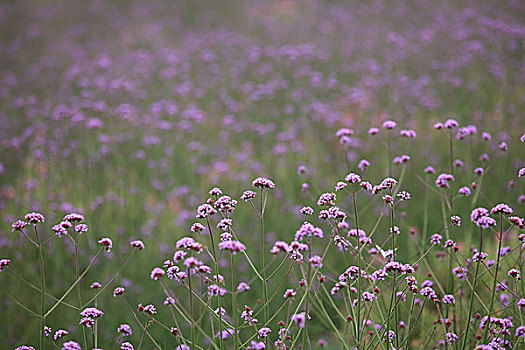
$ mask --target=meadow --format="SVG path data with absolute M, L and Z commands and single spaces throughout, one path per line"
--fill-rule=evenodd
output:
M 24 1 L 0 2 L 0 349 L 34 350 L 133 349 L 525 349 L 525 286 L 521 275 L 525 252 L 525 4 L 520 1 L 277 1 Z

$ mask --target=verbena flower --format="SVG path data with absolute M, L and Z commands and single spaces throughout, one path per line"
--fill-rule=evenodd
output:
M 269 334 L 271 331 L 271 329 L 267 327 L 262 327 L 258 332 L 258 337 L 261 338 L 266 338 Z
M 138 249 L 138 250 L 142 250 L 146 248 L 145 247 L 144 243 L 140 240 L 133 240 L 135 241 L 131 241 L 130 244 L 131 246 Z
M 63 329 L 59 329 L 54 333 L 53 338 L 55 341 L 62 338 L 68 334 L 70 333 L 68 331 Z
M 11 262 L 11 260 L 9 259 L 0 259 L 0 272 L 2 272 Z
M 25 215 L 25 220 L 30 224 L 34 224 L 41 223 L 45 222 L 45 217 L 41 214 L 36 212 L 32 212 Z
M 123 295 L 125 291 L 125 288 L 123 287 L 116 287 L 113 292 L 113 297 L 116 297 L 120 295 Z
M 103 248 L 104 249 L 109 253 L 113 245 L 112 244 L 112 240 L 109 238 L 103 238 L 98 241 L 98 242 Z
M 117 333 L 119 333 L 123 336 L 130 336 L 133 334 L 131 326 L 130 326 L 127 324 L 120 324 L 117 329 Z
M 121 344 L 121 349 L 124 350 L 134 350 L 134 349 L 133 345 L 129 342 L 125 342 Z
M 391 120 L 386 120 L 388 121 L 383 122 L 382 127 L 385 129 L 390 130 L 395 128 L 397 124 L 397 123 Z
M 252 185 L 253 187 L 257 187 L 261 189 L 273 189 L 276 187 L 275 186 L 274 182 L 266 178 L 260 177 L 252 181 Z
M 246 250 L 246 246 L 240 242 L 235 240 L 231 240 L 227 241 L 220 241 L 218 245 L 219 249 L 231 251 L 234 255 L 238 252 L 242 252 Z
M 81 347 L 77 342 L 73 341 L 69 341 L 62 344 L 62 350 L 81 350 Z
M 22 220 L 16 220 L 12 225 L 12 230 L 13 232 L 18 230 L 19 231 L 26 227 L 28 224 L 28 223 Z
M 306 316 L 305 312 L 300 312 L 302 313 L 295 314 L 291 316 L 291 321 L 301 328 L 304 328 L 306 320 Z M 308 315 L 308 319 L 310 320 L 311 318 L 312 317 Z

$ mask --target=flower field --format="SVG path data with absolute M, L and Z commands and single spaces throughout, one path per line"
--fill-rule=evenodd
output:
M 0 3 L 0 323 L 0 348 L 21 350 L 136 349 L 455 349 L 525 349 L 525 283 L 522 278 L 525 248 L 525 3 L 518 1 L 297 1 L 67 1 L 41 2 L 27 0 Z

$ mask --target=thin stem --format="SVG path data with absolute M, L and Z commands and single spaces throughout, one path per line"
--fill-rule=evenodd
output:
M 267 281 L 266 277 L 264 252 L 265 254 L 264 230 L 264 211 L 266 202 L 263 198 L 264 190 L 261 189 L 260 198 L 260 208 L 261 206 L 260 213 L 261 213 L 260 218 L 260 254 L 261 270 L 263 281 L 262 280 L 263 286 L 263 300 L 265 305 L 264 308 L 264 322 L 266 323 L 268 320 L 269 314 L 268 295 L 267 287 L 266 283 Z
M 466 327 L 462 346 L 461 350 L 465 350 L 466 348 L 470 326 L 471 318 L 472 314 L 473 300 L 474 302 L 475 289 L 477 281 L 479 269 L 480 261 L 478 259 L 476 267 L 476 271 L 474 277 L 469 305 Z M 479 252 L 483 251 L 482 250 L 482 228 L 480 228 L 480 239 Z
M 231 268 L 232 282 L 231 286 L 232 300 L 232 312 L 234 324 L 234 332 L 233 336 L 234 340 L 234 349 L 237 350 L 238 348 L 238 336 L 237 332 L 238 332 L 237 310 L 237 303 L 236 299 L 237 295 L 235 284 L 235 274 L 234 255 L 232 251 L 231 256 Z
M 189 267 L 187 270 L 188 279 L 189 295 L 189 306 L 190 318 L 193 319 L 194 312 L 193 311 L 193 296 L 191 280 L 191 271 Z M 191 324 L 191 348 L 194 348 L 195 344 L 195 325 L 193 321 Z M 221 312 L 219 309 L 219 313 Z
M 77 279 L 64 294 L 45 314 L 45 317 L 49 316 L 55 309 L 58 305 L 62 303 L 63 301 L 67 296 L 74 288 L 89 270 L 92 266 L 101 252 L 103 248 L 100 248 L 99 250 L 86 269 Z
M 496 291 L 498 271 L 499 270 L 500 258 L 501 247 L 503 238 L 503 213 L 500 213 L 500 233 L 498 237 L 499 241 L 497 253 L 497 260 L 495 268 L 494 279 L 492 290 L 491 300 L 489 308 L 489 312 L 487 316 L 487 321 L 485 325 L 485 330 L 484 334 L 483 343 L 486 343 L 488 335 L 488 330 L 490 327 L 490 319 L 493 308 Z
M 214 265 L 216 276 L 216 280 L 218 286 L 219 284 L 219 269 L 218 260 L 216 252 L 215 247 L 213 236 L 213 231 L 210 223 L 208 218 L 206 218 L 207 226 L 209 231 L 212 249 Z M 219 315 L 219 348 L 223 350 L 223 342 L 222 335 L 223 321 L 221 309 L 221 297 L 220 292 L 217 296 L 217 307 Z
M 75 276 L 77 280 L 79 280 L 80 270 L 79 266 L 78 247 L 78 240 L 76 239 L 74 240 L 75 262 Z M 77 288 L 78 306 L 80 310 L 82 307 L 81 292 L 80 283 L 77 283 L 76 290 Z M 83 340 L 84 346 L 87 350 L 87 341 L 85 332 L 84 327 L 81 327 L 82 338 Z
M 46 325 L 45 298 L 46 291 L 45 278 L 44 261 L 43 256 L 42 247 L 36 224 L 35 223 L 34 227 L 36 239 L 38 244 L 40 271 L 41 298 L 41 314 L 40 339 L 40 348 L 45 350 L 46 345 L 45 342 L 44 326 Z
M 104 292 L 106 288 L 110 286 L 113 281 L 120 273 L 126 266 L 128 264 L 131 257 L 133 255 L 137 248 L 134 248 L 130 253 L 127 258 L 123 265 L 121 267 L 111 279 L 103 285 L 103 287 L 90 299 L 86 302 L 83 307 L 87 307 L 92 302 L 102 293 Z
M 358 282 L 357 280 L 358 287 L 358 291 L 357 320 L 357 324 L 359 328 L 357 334 L 357 341 L 359 344 L 361 337 L 361 322 L 360 324 L 361 318 L 361 289 L 362 285 L 361 276 L 361 258 L 362 256 L 360 246 L 359 223 L 358 218 L 358 214 L 356 200 L 355 182 L 352 187 L 352 195 L 354 211 L 355 222 L 356 226 L 357 238 L 357 245 L 358 257 L 357 255 L 358 263 Z

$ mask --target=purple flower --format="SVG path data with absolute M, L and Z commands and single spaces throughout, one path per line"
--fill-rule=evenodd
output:
M 459 216 L 455 215 L 453 216 L 451 216 L 451 223 L 455 226 L 459 226 L 457 227 L 461 226 L 461 218 Z
M 0 259 L 0 272 L 1 272 L 10 264 L 11 260 L 7 259 Z
M 375 300 L 375 295 L 373 293 L 367 292 L 363 292 L 362 295 L 362 300 L 365 301 L 369 302 Z
M 80 222 L 84 221 L 84 216 L 81 214 L 75 213 L 71 213 L 65 216 L 64 215 L 63 221 L 76 222 Z
M 300 241 L 305 237 L 312 237 L 323 238 L 323 232 L 321 228 L 316 227 L 310 223 L 305 221 L 300 228 L 296 231 L 295 238 L 296 241 Z
M 195 223 L 191 226 L 190 230 L 195 233 L 204 231 L 205 227 L 205 226 L 199 223 Z
M 80 234 L 84 233 L 88 231 L 88 226 L 85 224 L 79 224 L 77 225 L 76 225 L 74 229 L 76 229 L 74 230 Z
M 433 174 L 435 173 L 435 169 L 431 166 L 427 166 L 424 170 L 424 173 L 429 174 Z
M 300 312 L 302 313 L 295 314 L 291 316 L 291 320 L 298 326 L 301 328 L 304 328 L 306 320 L 306 316 L 305 312 Z M 309 317 L 308 315 L 308 319 L 311 319 L 310 315 Z
M 125 291 L 125 289 L 126 288 L 118 286 L 120 287 L 116 287 L 113 292 L 113 297 L 116 297 L 120 295 L 123 295 Z
M 103 248 L 104 249 L 109 253 L 112 247 L 112 240 L 109 238 L 103 238 L 98 241 L 98 242 Z
M 139 304 L 137 309 L 139 312 L 143 312 L 148 314 L 153 315 L 157 313 L 156 308 L 153 304 L 149 304 L 145 306 L 144 306 L 141 304 Z
M 283 297 L 284 299 L 285 297 L 285 299 L 294 297 L 297 293 L 292 289 L 287 289 L 284 294 Z
M 28 223 L 24 221 L 20 220 L 16 220 L 12 225 L 12 230 L 13 232 L 19 230 L 19 231 L 26 227 Z
M 91 289 L 97 289 L 101 287 L 102 285 L 98 282 L 93 282 L 90 286 Z
M 521 338 L 525 337 L 525 326 L 520 326 L 516 329 L 515 336 L 518 337 L 523 337 Z M 523 135 L 525 136 L 525 134 Z M 525 137 L 523 138 L 525 139 Z
M 450 129 L 457 127 L 460 124 L 454 119 L 449 119 L 448 120 L 447 119 L 443 125 L 447 128 Z
M 443 296 L 442 300 L 444 304 L 455 304 L 455 299 L 453 295 L 448 294 Z
M 310 206 L 305 206 L 300 209 L 300 213 L 306 216 L 311 215 L 315 212 L 314 211 L 313 208 L 309 207 Z
M 233 336 L 234 332 L 234 329 L 228 328 L 230 329 L 223 329 L 221 333 L 217 333 L 216 336 L 217 337 L 221 337 L 223 340 Z
M 361 177 L 357 174 L 353 173 L 349 173 L 345 178 L 346 181 L 353 184 L 361 182 Z
M 343 189 L 348 186 L 346 183 L 342 182 L 337 182 L 336 186 L 335 187 L 335 192 L 337 192 Z
M 54 333 L 53 338 L 55 341 L 63 337 L 68 334 L 69 334 L 69 332 L 63 329 L 59 329 Z
M 123 336 L 131 336 L 133 332 L 132 331 L 132 327 L 127 324 L 121 324 L 117 329 L 117 333 L 123 334 L 121 335 Z
M 330 206 L 335 205 L 336 196 L 335 193 L 322 193 L 317 203 L 318 206 Z
M 412 139 L 416 138 L 416 132 L 414 130 L 410 129 L 404 129 L 400 131 L 400 135 L 403 137 L 410 139 Z
M 291 252 L 291 249 L 287 243 L 283 241 L 276 241 L 274 244 L 274 245 L 270 251 L 274 255 L 279 253 L 280 252 L 288 253 Z
M 343 136 L 350 136 L 354 134 L 354 131 L 352 129 L 346 128 L 340 128 L 336 133 L 336 137 L 339 138 L 341 138 Z
M 216 188 L 211 189 L 209 192 L 210 195 L 215 196 L 219 196 L 223 194 L 222 190 L 220 188 L 214 187 Z
M 224 195 L 226 196 L 222 196 L 215 201 L 214 206 L 216 208 L 220 211 L 224 213 L 225 212 L 232 212 L 234 211 L 237 204 L 237 201 L 228 196 Z
M 463 186 L 465 187 L 461 187 L 458 191 L 458 193 L 465 196 L 469 196 L 471 193 L 471 191 L 469 187 L 467 186 Z
M 236 289 L 237 289 L 238 292 L 246 292 L 246 291 L 250 290 L 250 286 L 246 283 L 244 282 L 240 282 Z
M 62 344 L 62 350 L 81 350 L 81 347 L 77 342 L 73 341 L 69 341 Z
M 370 167 L 370 162 L 368 160 L 364 159 L 363 159 L 359 162 L 358 167 L 359 169 L 364 172 L 369 165 Z
M 257 187 L 261 189 L 273 189 L 276 187 L 275 186 L 274 182 L 266 178 L 260 177 L 252 181 L 252 185 L 253 187 Z
M 240 198 L 245 201 L 247 201 L 256 197 L 257 193 L 253 191 L 249 190 L 245 191 L 244 191 Z
M 138 249 L 139 250 L 143 250 L 145 247 L 144 243 L 140 240 L 133 240 L 135 241 L 131 241 L 130 244 L 131 246 Z
M 518 173 L 518 177 L 524 177 L 525 175 L 525 167 L 520 169 L 519 169 Z M 14 229 L 14 226 L 13 227 Z
M 266 338 L 269 334 L 271 331 L 271 329 L 267 327 L 262 327 L 258 332 L 258 337 L 261 338 Z
M 459 339 L 457 335 L 455 333 L 451 332 L 450 333 L 446 333 L 445 338 L 446 343 L 450 344 L 455 342 Z
M 89 308 L 85 308 L 80 314 L 81 317 L 86 317 L 95 318 L 93 319 L 100 317 L 104 315 L 104 313 L 100 310 L 94 307 L 87 307 Z
M 374 135 L 378 134 L 379 130 L 378 128 L 374 127 L 373 127 L 369 129 L 368 132 L 369 135 Z
M 208 286 L 208 295 L 213 296 L 219 296 L 217 295 L 223 296 L 225 295 L 227 291 L 224 288 L 220 287 L 216 284 L 213 284 Z
M 162 268 L 156 267 L 151 271 L 150 276 L 150 278 L 153 280 L 159 280 L 165 275 L 165 271 Z
M 432 234 L 430 241 L 432 245 L 436 245 L 440 244 L 442 239 L 442 235 L 438 234 L 434 234 L 433 236 Z
M 382 125 L 383 128 L 386 129 L 390 130 L 395 128 L 397 125 L 397 123 L 391 120 L 386 120 Z
M 242 252 L 246 250 L 246 246 L 240 242 L 235 240 L 231 240 L 227 241 L 220 241 L 218 245 L 219 249 L 231 251 L 234 255 L 238 252 Z
M 508 272 L 508 276 L 511 277 L 512 277 L 518 280 L 521 280 L 520 271 L 516 269 L 510 269 Z
M 134 349 L 133 345 L 129 342 L 125 342 L 121 344 L 121 349 L 124 350 L 134 350 Z
M 314 255 L 309 259 L 309 263 L 313 266 L 316 267 L 321 268 L 323 264 L 322 263 L 322 258 L 318 255 Z
M 510 215 L 513 213 L 513 209 L 509 206 L 507 204 L 501 203 L 499 204 L 498 204 L 494 207 L 491 209 L 490 213 L 493 214 L 502 213 L 506 215 Z
M 448 188 L 449 186 L 449 181 L 454 181 L 455 179 L 453 175 L 445 173 L 439 174 L 435 182 L 436 186 L 440 188 Z
M 25 215 L 25 220 L 30 224 L 34 224 L 41 223 L 45 222 L 45 217 L 41 214 L 36 212 L 32 212 Z
M 211 205 L 207 204 L 201 204 L 197 209 L 197 213 L 196 218 L 201 219 L 206 218 L 217 213 L 217 212 Z

